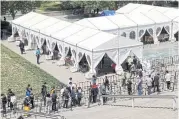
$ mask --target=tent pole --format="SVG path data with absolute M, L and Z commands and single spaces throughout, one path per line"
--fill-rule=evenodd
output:
M 119 62 L 119 53 L 120 41 L 119 42 L 120 38 L 120 27 L 118 30 L 118 39 L 119 37 L 118 42 L 118 54 L 117 52 L 118 57 L 117 55 L 118 60 L 118 64 L 116 65 L 120 65 Z

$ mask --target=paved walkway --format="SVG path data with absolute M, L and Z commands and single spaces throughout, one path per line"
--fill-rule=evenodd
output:
M 72 76 L 73 82 L 78 83 L 78 82 L 82 82 L 86 81 L 84 74 L 80 73 L 81 72 L 72 73 L 69 68 L 68 70 L 67 67 L 63 66 L 57 66 L 56 62 L 51 60 L 46 61 L 45 56 L 42 56 L 40 59 L 41 64 L 40 65 L 36 64 L 36 57 L 34 53 L 36 52 L 34 50 L 30 51 L 26 51 L 26 54 L 21 55 L 20 52 L 20 51 L 19 47 L 17 47 L 15 42 L 9 42 L 6 40 L 4 40 L 0 42 L 2 43 L 2 44 L 16 53 L 20 55 L 27 60 L 33 64 L 34 64 L 51 75 L 53 76 L 61 82 L 65 84 L 68 84 L 68 80 L 70 76 L 71 78 Z

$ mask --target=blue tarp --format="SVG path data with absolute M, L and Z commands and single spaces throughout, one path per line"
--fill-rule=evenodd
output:
M 103 12 L 99 15 L 102 16 L 111 16 L 115 15 L 115 11 L 113 10 L 106 10 L 102 11 Z

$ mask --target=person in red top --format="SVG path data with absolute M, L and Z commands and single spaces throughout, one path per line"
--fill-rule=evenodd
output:
M 93 103 L 96 103 L 97 99 L 98 91 L 99 93 L 98 86 L 95 82 L 95 84 L 91 85 L 91 96 L 90 97 Z
M 116 65 L 115 63 L 112 63 L 111 66 L 113 70 L 113 73 L 115 73 L 115 69 Z

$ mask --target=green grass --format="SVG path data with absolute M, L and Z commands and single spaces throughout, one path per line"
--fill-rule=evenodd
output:
M 1 92 L 3 93 L 7 93 L 7 91 L 9 88 L 13 90 L 14 91 L 16 95 L 20 97 L 25 95 L 25 91 L 28 84 L 30 84 L 33 89 L 33 93 L 37 95 L 38 94 L 40 93 L 41 89 L 41 85 L 45 82 L 47 82 L 48 88 L 49 91 L 53 85 L 54 86 L 65 85 L 61 83 L 55 78 L 31 63 L 9 49 L 2 45 L 1 46 Z
M 51 11 L 58 11 L 59 10 L 60 12 L 61 9 L 60 4 L 56 2 L 46 2 L 44 3 L 40 6 L 39 10 L 44 11 L 50 10 Z

